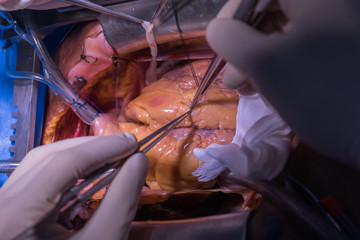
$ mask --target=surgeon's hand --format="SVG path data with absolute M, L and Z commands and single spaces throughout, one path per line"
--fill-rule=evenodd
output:
M 5 11 L 12 11 L 26 8 L 30 9 L 41 10 L 51 9 L 68 6 L 70 5 L 68 4 L 54 0 L 0 0 L 0 10 Z
M 60 141 L 49 145 L 42 146 L 30 151 L 0 190 L 0 215 L 2 220 L 0 226 L 0 235 L 3 240 L 12 239 L 25 231 L 21 239 L 63 239 L 67 238 L 76 239 L 126 239 L 133 219 L 136 212 L 139 196 L 144 183 L 148 168 L 148 160 L 144 154 L 138 153 L 130 157 L 125 163 L 111 185 L 104 199 L 92 218 L 81 231 L 71 234 L 53 221 L 46 222 L 38 227 L 34 227 L 44 216 L 54 208 L 59 201 L 62 194 L 80 178 L 84 177 L 107 163 L 128 157 L 137 147 L 137 141 L 133 135 L 127 133 L 103 137 L 84 137 Z
M 360 111 L 358 105 L 360 101 L 360 60 L 360 2 L 355 0 L 280 0 L 280 4 L 290 20 L 289 31 L 283 34 L 266 35 L 237 20 L 229 19 L 216 19 L 209 24 L 206 36 L 210 46 L 232 64 L 237 70 L 242 72 L 253 80 L 259 90 L 271 103 L 284 119 L 303 140 L 319 151 L 360 169 Z M 233 86 L 238 85 L 237 79 L 233 77 Z

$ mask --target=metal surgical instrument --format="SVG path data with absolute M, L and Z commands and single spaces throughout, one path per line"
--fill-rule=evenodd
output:
M 205 74 L 205 75 L 198 88 L 195 94 L 192 102 L 190 106 L 190 108 L 192 111 L 211 84 L 216 78 L 225 65 L 226 63 L 221 56 L 219 56 L 215 54 L 215 55 Z
M 88 176 L 84 181 L 79 184 L 72 187 L 63 195 L 60 201 L 55 208 L 43 217 L 35 226 L 37 226 L 41 224 L 48 219 L 52 219 L 60 214 L 72 209 L 87 201 L 92 196 L 97 192 L 107 185 L 110 184 L 115 177 L 119 172 L 122 166 L 128 158 L 125 158 L 106 165 L 98 169 Z M 146 153 L 172 130 L 182 122 L 191 112 L 190 110 L 183 114 L 146 137 L 138 142 L 138 147 L 133 154 L 141 152 Z M 101 180 L 94 185 L 90 188 L 84 193 L 82 193 L 88 185 L 92 183 L 97 180 Z M 20 239 L 26 233 L 26 229 L 16 237 Z
M 94 172 L 82 182 L 80 184 L 73 187 L 63 196 L 57 208 L 54 209 L 48 216 L 53 214 L 58 211 L 62 213 L 79 205 L 85 202 L 93 195 L 111 182 L 120 170 L 127 158 L 119 160 L 113 163 L 108 164 Z M 147 152 L 172 130 L 182 122 L 192 111 L 188 111 L 183 114 L 177 118 L 162 127 L 142 140 L 138 142 L 138 148 L 134 153 L 142 152 L 145 153 Z M 102 179 L 83 194 L 80 194 L 84 188 L 97 179 Z M 104 177 L 102 176 L 109 171 L 112 171 Z

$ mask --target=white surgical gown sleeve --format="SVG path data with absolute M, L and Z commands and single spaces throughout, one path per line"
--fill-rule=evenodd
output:
M 198 177 L 199 181 L 209 181 L 217 177 L 220 173 L 226 169 L 230 170 L 238 177 L 249 180 L 256 179 L 263 179 L 270 180 L 280 173 L 285 164 L 289 154 L 289 139 L 288 135 L 291 130 L 272 107 L 264 101 L 259 94 L 249 96 L 240 96 L 239 100 L 236 127 L 236 133 L 232 143 L 225 145 L 213 144 L 205 149 L 194 149 L 194 153 L 195 157 L 204 163 L 193 172 L 194 176 Z

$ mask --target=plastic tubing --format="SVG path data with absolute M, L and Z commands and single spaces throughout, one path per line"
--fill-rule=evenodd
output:
M 23 39 L 32 44 L 30 39 L 28 35 L 19 27 L 8 12 L 4 11 L 0 11 L 0 16 L 7 20 L 9 24 L 9 25 L 4 28 L 10 29 L 8 28 L 13 28 L 17 35 L 18 35 Z
M 66 98 L 69 102 L 70 101 L 72 100 L 66 96 L 63 92 L 61 92 L 63 91 L 54 85 L 47 79 L 42 75 L 31 72 L 26 72 L 12 71 L 7 68 L 5 69 L 7 76 L 14 78 L 23 79 L 35 80 L 43 83 L 50 87 L 54 93 L 55 94 L 57 95 L 60 94 L 62 98 Z
M 7 28 L 12 27 L 17 34 L 23 39 L 30 43 L 34 48 L 45 70 L 48 74 L 50 78 L 46 78 L 38 74 L 26 72 L 21 73 L 8 70 L 7 75 L 14 77 L 27 79 L 31 79 L 43 82 L 52 88 L 55 94 L 61 97 L 63 101 L 70 105 L 73 110 L 82 121 L 89 125 L 93 124 L 94 120 L 99 114 L 92 106 L 87 104 L 84 100 L 80 98 L 76 91 L 68 82 L 58 70 L 55 65 L 51 57 L 42 41 L 39 33 L 36 28 L 32 11 L 28 10 L 24 10 L 23 13 L 25 26 L 29 34 L 25 33 L 16 23 L 8 12 L 0 11 L 0 16 L 6 19 L 9 24 Z
M 1 24 L 1 27 L 5 29 L 8 29 L 13 28 L 14 24 L 13 23 L 9 21 L 9 15 L 8 13 L 4 11 L 0 11 L 0 17 L 8 21 L 8 25 Z
M 24 21 L 26 29 L 29 35 L 20 33 L 20 37 L 25 37 L 24 39 L 28 41 L 35 49 L 44 68 L 49 75 L 48 79 L 41 77 L 37 74 L 32 74 L 30 75 L 35 76 L 35 80 L 44 80 L 48 85 L 52 86 L 53 90 L 60 93 L 60 95 L 65 102 L 70 105 L 73 110 L 83 122 L 90 125 L 93 124 L 94 120 L 100 114 L 92 106 L 87 104 L 82 98 L 80 98 L 76 91 L 68 82 L 59 71 L 55 65 L 43 42 L 39 33 L 37 30 L 32 11 L 30 10 L 24 10 L 23 13 Z M 24 74 L 24 77 L 29 77 L 29 74 Z
M 321 239 L 331 239 L 342 240 L 349 239 L 347 235 L 335 228 L 329 220 L 325 218 L 317 212 L 316 212 L 302 201 L 283 189 L 275 183 L 267 181 L 249 181 L 235 177 L 232 172 L 220 177 L 220 184 L 225 186 L 232 183 L 240 185 L 255 191 L 261 194 L 265 198 L 272 202 L 279 207 L 288 213 L 299 218 L 305 222 L 311 228 L 316 232 Z
M 59 1 L 63 2 L 89 9 L 93 11 L 102 13 L 116 17 L 119 17 L 129 21 L 141 24 L 144 21 L 142 20 L 130 15 L 104 7 L 98 4 L 94 3 L 90 1 L 84 0 L 61 0 Z

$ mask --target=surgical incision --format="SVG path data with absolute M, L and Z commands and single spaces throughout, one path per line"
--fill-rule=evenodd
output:
M 101 33 L 95 34 L 97 30 L 93 27 L 76 35 L 79 51 L 79 57 L 73 56 L 67 50 L 74 41 L 65 41 L 57 54 L 60 69 L 73 85 L 80 84 L 83 93 L 105 112 L 101 117 L 97 118 L 93 126 L 89 127 L 84 124 L 64 105 L 52 95 L 49 101 L 43 139 L 44 144 L 66 138 L 88 135 L 107 135 L 128 132 L 132 133 L 140 140 L 170 121 L 187 111 L 197 88 L 189 66 L 188 62 L 175 64 L 164 74 L 158 73 L 158 80 L 145 86 L 145 74 L 148 64 L 122 60 L 114 62 L 113 52 L 102 43 L 105 47 L 105 53 L 92 48 L 100 44 L 92 44 L 88 40 L 101 42 Z M 193 154 L 193 148 L 205 148 L 213 143 L 227 144 L 232 141 L 235 131 L 238 96 L 237 92 L 225 89 L 219 77 L 213 84 L 189 117 L 147 153 L 150 160 L 150 167 L 146 183 L 150 189 L 175 191 L 188 189 L 209 188 L 215 185 L 214 181 L 203 183 L 199 182 L 192 174 L 202 162 L 196 159 Z M 198 79 L 202 79 L 211 60 L 192 61 Z M 80 56 L 91 53 L 96 62 L 90 63 Z M 69 61 L 64 61 L 65 56 Z

